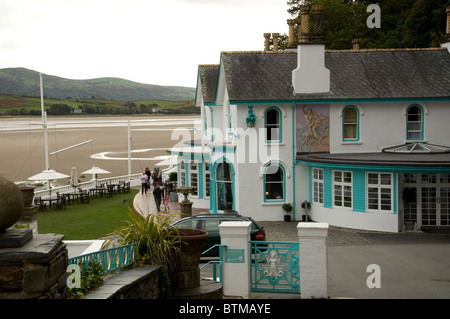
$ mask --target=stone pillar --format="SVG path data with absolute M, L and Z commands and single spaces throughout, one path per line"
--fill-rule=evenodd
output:
M 249 246 L 251 225 L 250 221 L 243 221 L 241 222 L 222 222 L 219 226 L 219 230 L 222 244 L 228 246 L 224 249 L 223 262 L 223 290 L 224 296 L 250 298 L 250 273 L 249 275 L 250 259 Z
M 299 262 L 300 272 L 300 280 L 301 298 L 303 299 L 318 298 L 328 298 L 327 285 L 327 247 L 326 240 L 328 232 L 328 223 L 299 223 L 297 227 L 299 240 L 300 258 Z
M 264 51 L 269 51 L 269 45 L 271 33 L 264 33 Z
M 295 33 L 294 31 L 296 20 L 292 19 L 288 19 L 287 22 L 287 23 L 289 27 L 289 38 L 287 48 L 291 48 L 290 49 L 294 48 L 294 49 L 296 48 Z
M 279 33 L 272 33 L 273 43 L 273 50 L 274 52 L 278 52 L 279 37 Z

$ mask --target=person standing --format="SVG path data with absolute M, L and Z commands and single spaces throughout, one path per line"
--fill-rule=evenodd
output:
M 157 212 L 161 211 L 160 210 L 160 207 L 164 191 L 163 193 L 163 191 L 164 187 L 161 185 L 159 186 L 155 186 L 154 190 L 153 191 L 154 198 Z
M 145 190 L 145 195 L 147 192 L 147 185 L 148 177 L 145 171 L 144 170 L 141 176 L 140 175 L 141 183 L 141 194 L 143 195 Z
M 147 179 L 146 190 L 149 190 L 151 188 L 150 185 L 151 172 L 148 167 L 146 167 L 145 171 L 145 175 L 146 174 L 148 178 Z

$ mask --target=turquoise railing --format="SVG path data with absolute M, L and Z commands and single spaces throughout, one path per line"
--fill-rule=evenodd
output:
M 280 242 L 258 241 L 250 241 L 252 254 L 254 254 L 250 267 L 251 291 L 258 292 L 298 293 L 300 293 L 299 253 L 299 242 Z
M 69 264 L 74 264 L 79 265 L 82 269 L 87 270 L 89 266 L 89 261 L 92 261 L 96 263 L 100 263 L 103 269 L 105 274 L 119 270 L 127 266 L 131 265 L 135 257 L 136 251 L 136 244 L 128 244 L 130 245 L 121 246 L 113 248 L 102 250 L 95 252 L 71 258 L 69 258 Z
M 217 280 L 217 266 L 219 266 L 219 282 L 223 283 L 223 248 L 224 248 L 228 247 L 226 245 L 216 244 L 208 249 L 201 254 L 203 255 L 205 254 L 209 251 L 216 247 L 219 247 L 219 260 L 212 260 L 199 268 L 202 269 L 210 264 L 214 265 L 213 266 L 213 280 Z

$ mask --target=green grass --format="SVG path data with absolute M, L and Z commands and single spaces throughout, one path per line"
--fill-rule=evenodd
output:
M 66 209 L 58 210 L 48 210 L 37 213 L 38 233 L 42 234 L 50 233 L 63 234 L 65 240 L 84 240 L 97 239 L 101 238 L 115 230 L 116 227 L 124 225 L 124 221 L 128 220 L 129 207 L 132 207 L 133 200 L 138 191 L 132 188 L 130 193 L 113 195 L 111 198 L 92 199 L 88 204 L 66 205 Z

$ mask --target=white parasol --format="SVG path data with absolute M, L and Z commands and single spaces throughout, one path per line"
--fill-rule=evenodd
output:
M 48 181 L 49 193 L 50 198 L 51 196 L 51 191 L 50 180 L 54 180 L 61 179 L 70 178 L 70 176 L 54 171 L 56 170 L 51 169 L 47 169 L 33 176 L 28 178 L 28 180 L 32 180 L 39 181 L 45 180 Z
M 97 185 L 97 174 L 106 174 L 110 173 L 110 172 L 101 168 L 97 167 L 94 164 L 93 167 L 90 169 L 86 171 L 82 172 L 82 174 L 91 174 L 93 175 L 93 179 L 95 179 L 96 183 L 96 187 Z

